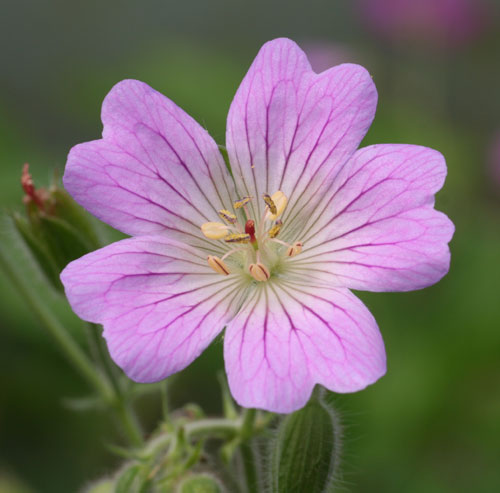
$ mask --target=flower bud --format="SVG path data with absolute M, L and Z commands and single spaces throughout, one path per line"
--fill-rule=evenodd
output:
M 25 194 L 23 199 L 26 209 L 26 217 L 17 213 L 12 214 L 11 218 L 15 227 L 39 266 L 55 289 L 63 290 L 59 278 L 60 272 L 69 262 L 84 255 L 100 246 L 96 233 L 84 210 L 76 204 L 70 196 L 61 188 L 54 183 L 47 189 L 43 188 L 37 188 L 29 172 L 29 166 L 25 164 L 22 171 L 21 184 Z
M 315 395 L 304 408 L 285 417 L 279 425 L 277 433 L 272 444 L 271 453 L 270 481 L 273 493 L 291 493 L 332 491 L 336 469 L 339 461 L 340 443 L 340 426 L 334 410 L 324 397 Z

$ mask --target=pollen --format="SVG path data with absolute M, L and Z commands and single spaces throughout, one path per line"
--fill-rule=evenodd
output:
M 250 243 L 251 239 L 251 238 L 250 234 L 243 233 L 241 234 L 233 234 L 227 235 L 224 239 L 225 242 L 230 243 L 236 243 L 245 244 Z
M 235 209 L 239 209 L 244 207 L 252 198 L 253 197 L 246 196 L 241 199 L 233 203 L 234 210 Z
M 267 194 L 263 194 L 263 199 L 266 204 L 268 208 L 270 213 L 273 215 L 277 215 L 277 208 L 275 203 L 270 195 L 266 193 Z
M 266 195 L 274 205 L 274 209 L 269 206 L 268 202 L 264 196 L 264 200 L 268 206 L 269 210 L 267 214 L 266 219 L 275 220 L 280 216 L 281 216 L 285 209 L 287 205 L 288 200 L 285 194 L 281 191 L 277 191 L 271 195 L 273 196 Z
M 275 223 L 275 224 L 268 232 L 268 234 L 269 238 L 273 238 L 277 237 L 281 229 L 283 224 L 281 220 L 277 220 Z
M 249 272 L 252 277 L 257 281 L 261 282 L 266 281 L 270 278 L 270 273 L 268 269 L 264 264 L 260 263 L 255 263 L 257 264 L 250 264 L 249 267 Z
M 216 256 L 212 256 L 210 254 L 207 258 L 208 265 L 216 272 L 223 275 L 229 275 L 230 273 L 229 269 L 225 263 L 224 264 L 223 260 Z
M 201 230 L 204 236 L 210 239 L 218 240 L 224 238 L 228 235 L 228 226 L 222 223 L 218 222 L 208 222 L 201 225 Z
M 232 214 L 230 211 L 226 210 L 223 209 L 223 210 L 218 211 L 218 215 L 224 220 L 231 224 L 236 224 L 237 220 L 237 219 L 236 215 Z
M 288 248 L 286 254 L 288 257 L 292 257 L 301 253 L 302 249 L 302 244 L 301 242 L 297 242 Z

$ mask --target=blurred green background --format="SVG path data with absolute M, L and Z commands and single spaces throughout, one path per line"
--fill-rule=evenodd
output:
M 318 71 L 348 60 L 368 67 L 380 92 L 377 117 L 363 144 L 397 142 L 419 144 L 439 149 L 448 160 L 449 179 L 437 199 L 437 206 L 456 223 L 450 274 L 437 285 L 420 292 L 385 294 L 359 293 L 379 322 L 388 350 L 388 374 L 375 385 L 355 395 L 338 395 L 337 404 L 345 425 L 342 484 L 348 492 L 500 492 L 500 295 L 500 151 L 494 159 L 495 138 L 500 139 L 500 27 L 497 1 L 469 1 L 486 9 L 474 33 L 458 41 L 447 36 L 451 28 L 466 32 L 457 17 L 431 31 L 427 21 L 393 29 L 375 24 L 362 0 L 261 1 L 187 0 L 183 2 L 115 0 L 103 1 L 24 0 L 3 3 L 0 24 L 0 206 L 5 211 L 23 210 L 19 179 L 23 162 L 29 162 L 37 185 L 48 185 L 55 168 L 62 172 L 68 150 L 79 142 L 100 138 L 100 103 L 113 84 L 125 78 L 139 78 L 168 96 L 204 125 L 219 143 L 224 143 L 226 113 L 239 83 L 262 43 L 278 36 L 291 37 L 307 51 Z M 73 493 L 91 480 L 112 471 L 120 462 L 105 446 L 121 439 L 102 412 L 79 412 L 69 408 L 66 400 L 88 394 L 87 387 L 72 369 L 4 274 L 0 274 L 0 492 Z M 200 403 L 210 415 L 220 412 L 220 401 L 216 373 L 223 365 L 220 340 L 189 368 L 173 379 L 172 400 L 178 404 L 191 400 Z M 0 225 L 1 244 L 41 298 L 56 311 L 69 329 L 85 344 L 80 324 L 61 297 L 50 290 L 5 220 Z M 141 400 L 141 414 L 152 429 L 160 414 L 160 405 L 154 397 Z M 379 9 L 390 8 L 391 1 L 382 1 Z M 469 11 L 464 21 L 474 19 Z

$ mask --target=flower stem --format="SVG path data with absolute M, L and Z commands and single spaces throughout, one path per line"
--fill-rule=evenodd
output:
M 45 327 L 58 344 L 64 355 L 87 382 L 101 397 L 106 404 L 114 409 L 122 424 L 124 430 L 131 443 L 138 445 L 142 444 L 142 435 L 132 410 L 122 397 L 113 387 L 106 376 L 96 370 L 92 362 L 76 342 L 33 291 L 20 273 L 9 263 L 3 250 L 0 245 L 0 266 L 6 274 L 38 319 Z
M 77 370 L 87 381 L 101 396 L 106 403 L 112 403 L 114 392 L 108 381 L 99 373 L 94 368 L 91 362 L 86 355 L 74 340 L 59 322 L 33 292 L 23 278 L 7 260 L 4 252 L 0 249 L 0 265 L 31 309 L 59 345 L 63 352 Z
M 129 403 L 125 402 L 123 399 L 119 399 L 115 407 L 118 417 L 119 417 L 126 435 L 132 445 L 139 447 L 144 443 L 143 439 L 143 435 L 139 424 L 135 414 Z
M 259 493 L 259 477 L 257 469 L 257 462 L 254 450 L 250 441 L 255 433 L 256 409 L 245 409 L 243 415 L 243 419 L 240 432 L 242 442 L 239 448 L 240 448 L 247 489 L 248 493 Z

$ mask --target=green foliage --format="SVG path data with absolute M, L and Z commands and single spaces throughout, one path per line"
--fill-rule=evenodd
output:
M 283 418 L 278 428 L 276 436 L 271 446 L 271 459 L 270 480 L 272 493 L 324 493 L 333 491 L 336 470 L 338 466 L 340 447 L 340 436 L 339 423 L 332 405 L 319 395 L 315 395 L 304 408 Z

